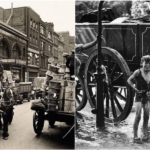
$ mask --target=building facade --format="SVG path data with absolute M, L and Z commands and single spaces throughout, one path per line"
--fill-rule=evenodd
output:
M 18 36 L 22 35 L 23 38 L 27 40 L 24 44 L 24 50 L 22 47 L 22 53 L 18 50 L 18 54 L 14 53 L 11 55 L 17 55 L 13 57 L 26 58 L 26 62 L 24 71 L 25 81 L 33 81 L 35 77 L 42 76 L 40 77 L 45 76 L 48 66 L 48 59 L 51 57 L 55 58 L 54 59 L 54 63 L 58 63 L 61 64 L 66 62 L 63 59 L 63 52 L 68 52 L 66 53 L 71 54 L 71 50 L 74 49 L 74 37 L 70 36 L 68 30 L 67 32 L 63 32 L 60 34 L 54 31 L 54 24 L 50 22 L 45 22 L 41 19 L 39 14 L 29 7 L 21 7 L 10 9 L 4 9 L 0 7 L 0 21 L 1 21 L 5 23 L 10 27 L 14 27 L 13 28 L 16 32 L 18 29 Z M 14 49 L 18 49 L 20 48 L 18 47 L 24 43 L 20 42 L 22 41 L 16 40 L 20 45 L 16 44 L 16 48 Z M 19 76 L 23 76 L 19 72 Z M 7 54 L 10 55 L 12 54 Z
M 74 36 L 70 36 L 70 35 L 69 31 L 64 31 L 66 32 L 59 32 L 59 34 L 63 37 L 64 41 L 64 51 L 62 52 L 69 54 L 70 55 L 72 50 L 76 49 L 75 48 L 75 37 Z M 66 63 L 66 59 L 63 58 L 63 63 L 65 64 Z
M 12 71 L 12 73 L 16 75 L 22 82 L 26 80 L 27 64 L 27 52 L 28 40 L 27 35 L 26 35 L 19 31 L 6 24 L 1 21 L 0 22 L 0 60 L 2 63 L 4 67 L 4 70 L 8 70 Z

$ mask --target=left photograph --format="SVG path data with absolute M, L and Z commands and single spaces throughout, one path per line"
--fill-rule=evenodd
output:
M 75 138 L 74 134 L 75 130 L 75 82 L 74 63 L 75 41 L 75 22 L 74 18 L 75 14 L 75 1 L 24 1 L 1 1 L 0 6 L 0 144 L 0 149 L 75 149 L 75 143 L 74 145 Z

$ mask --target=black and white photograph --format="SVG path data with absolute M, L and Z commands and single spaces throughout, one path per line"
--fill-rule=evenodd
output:
M 106 0 L 102 1 L 88 0 L 75 0 L 75 42 L 76 78 L 76 122 L 75 145 L 76 149 L 150 149 L 150 124 L 149 120 L 150 102 L 150 37 L 150 1 L 141 0 L 127 1 L 117 1 Z
M 56 0 L 38 1 L 40 0 L 24 1 L 23 0 L 17 1 L 1 1 L 0 2 L 0 149 L 75 149 L 75 102 L 75 73 L 74 68 L 75 40 L 75 1 Z

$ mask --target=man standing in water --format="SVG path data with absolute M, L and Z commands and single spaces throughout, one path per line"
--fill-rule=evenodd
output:
M 133 134 L 134 132 L 133 142 L 141 144 L 143 140 L 144 141 L 148 140 L 148 124 L 149 118 L 150 100 L 150 55 L 146 55 L 141 58 L 141 63 L 142 67 L 139 69 L 135 70 L 133 74 L 129 77 L 127 81 L 130 86 L 135 90 L 135 112 L 136 110 L 135 118 L 133 126 Z M 141 111 L 143 107 L 143 134 L 142 141 L 141 140 L 138 136 L 138 127 L 141 117 Z M 135 84 L 134 86 L 134 82 L 135 80 Z

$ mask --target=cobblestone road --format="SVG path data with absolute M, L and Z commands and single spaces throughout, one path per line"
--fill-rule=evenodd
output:
M 135 144 L 132 139 L 133 137 L 133 131 L 132 133 L 133 126 L 134 112 L 131 112 L 127 119 L 119 124 L 117 125 L 109 124 L 105 124 L 106 128 L 105 131 L 97 131 L 97 129 L 95 127 L 95 118 L 96 120 L 95 115 L 91 114 L 91 112 L 86 110 L 90 110 L 92 109 L 88 106 L 86 106 L 86 108 L 77 115 L 79 127 L 77 128 L 75 141 L 76 149 L 149 149 L 150 147 L 150 137 L 149 140 L 147 142 L 143 142 L 143 144 Z M 140 121 L 139 130 L 139 137 L 141 134 L 142 122 L 143 120 Z M 149 133 L 150 131 L 150 122 L 149 124 Z

